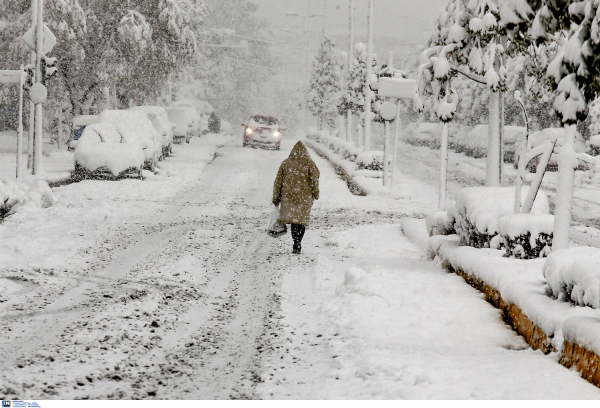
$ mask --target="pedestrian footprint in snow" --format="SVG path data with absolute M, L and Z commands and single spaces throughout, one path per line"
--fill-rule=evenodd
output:
M 319 198 L 319 177 L 320 173 L 316 165 L 310 156 L 304 144 L 299 141 L 294 146 L 288 158 L 284 160 L 280 166 L 274 183 L 273 202 L 275 206 L 280 205 L 280 213 L 279 222 L 286 224 L 291 224 L 291 231 L 294 242 L 293 247 L 293 253 L 297 254 L 301 253 L 301 242 L 310 219 L 310 214 L 313 202 Z

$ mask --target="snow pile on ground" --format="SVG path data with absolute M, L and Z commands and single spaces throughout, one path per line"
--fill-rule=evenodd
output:
M 17 212 L 34 208 L 46 208 L 51 206 L 57 201 L 46 181 L 31 179 L 22 179 L 17 181 L 4 180 L 0 180 L 0 218 L 8 214 L 13 214 Z
M 3 278 L 0 278 L 0 303 L 5 302 L 10 299 L 11 293 L 16 292 L 23 288 L 11 280 Z
M 542 271 L 554 297 L 561 300 L 567 301 L 580 306 L 588 306 L 596 309 L 600 309 L 600 249 L 588 247 L 576 247 L 557 251 L 550 254 L 543 267 Z

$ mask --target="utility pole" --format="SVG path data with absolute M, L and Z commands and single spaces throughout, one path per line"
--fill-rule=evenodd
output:
M 322 27 L 321 44 L 326 36 L 326 10 L 327 0 L 323 0 L 323 10 L 322 23 Z
M 373 16 L 374 0 L 369 0 L 368 21 L 368 34 L 367 57 L 367 71 L 365 80 L 366 82 L 366 89 L 364 111 L 364 119 L 365 123 L 364 130 L 364 151 L 370 151 L 371 131 L 371 91 L 369 86 L 369 82 L 373 71 L 372 67 L 373 59 Z
M 33 175 L 42 173 L 42 150 L 43 128 L 42 124 L 43 118 L 43 106 L 41 102 L 35 104 L 35 138 L 34 147 L 33 170 Z M 44 32 L 43 17 L 43 0 L 37 0 L 37 24 L 36 47 L 36 83 L 41 83 L 42 77 L 42 56 Z
M 28 138 L 28 153 L 27 168 L 32 171 L 33 167 L 34 146 L 35 134 L 35 105 L 30 99 L 29 104 L 29 115 Z M 37 0 L 31 0 L 31 15 L 32 27 L 35 27 L 37 22 Z M 33 66 L 36 62 L 36 54 L 33 49 L 30 54 L 30 61 Z M 35 78 L 33 78 L 33 82 L 35 83 Z
M 306 58 L 305 73 L 305 84 L 307 91 L 310 85 L 309 62 L 309 40 L 308 36 L 309 28 L 310 4 L 310 0 L 307 0 L 307 10 L 305 27 L 306 43 L 306 50 L 305 54 Z M 307 100 L 305 104 L 304 120 L 305 124 L 304 128 L 306 129 L 308 125 L 308 111 Z
M 352 70 L 354 57 L 354 24 L 353 26 L 354 18 L 354 0 L 349 0 L 349 43 L 348 64 L 347 77 L 349 82 L 350 75 Z M 353 138 L 352 119 L 352 113 L 351 109 L 348 109 L 347 114 L 347 124 L 346 143 L 350 142 Z

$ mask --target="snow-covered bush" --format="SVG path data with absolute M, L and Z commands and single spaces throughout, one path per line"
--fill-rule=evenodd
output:
M 498 221 L 503 217 L 514 213 L 514 197 L 515 191 L 514 187 L 469 187 L 460 190 L 456 196 L 456 204 L 451 214 L 455 221 L 454 226 L 456 232 L 460 237 L 461 244 L 478 248 L 490 248 L 492 239 L 498 235 Z M 549 213 L 548 199 L 544 192 L 539 190 L 531 211 L 535 215 Z M 528 187 L 523 187 L 523 201 L 527 195 Z
M 356 156 L 356 162 L 359 169 L 363 169 L 379 171 L 383 171 L 384 160 L 384 156 L 383 152 L 379 151 L 369 151 L 365 152 L 362 152 Z
M 577 248 L 562 249 L 551 253 L 545 263 L 542 270 L 544 277 L 549 286 L 550 292 L 554 298 L 566 301 L 581 306 L 588 306 L 596 309 L 600 309 L 600 249 L 588 247 L 575 247 Z
M 454 229 L 454 219 L 452 215 L 445 211 L 437 212 L 430 214 L 426 217 L 426 226 L 429 236 L 438 235 L 449 235 L 457 233 Z
M 547 256 L 551 251 L 553 232 L 554 216 L 547 214 L 512 214 L 498 219 L 498 232 L 501 238 L 501 242 L 506 250 L 505 256 L 523 259 L 533 259 Z
M 0 180 L 0 220 L 6 216 L 30 208 L 46 208 L 51 206 L 57 201 L 46 181 L 29 179 L 16 181 L 4 180 Z

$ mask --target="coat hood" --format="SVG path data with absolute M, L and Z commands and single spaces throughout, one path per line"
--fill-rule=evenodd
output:
M 304 143 L 300 141 L 298 141 L 294 146 L 289 156 L 290 159 L 303 160 L 312 160 Z

